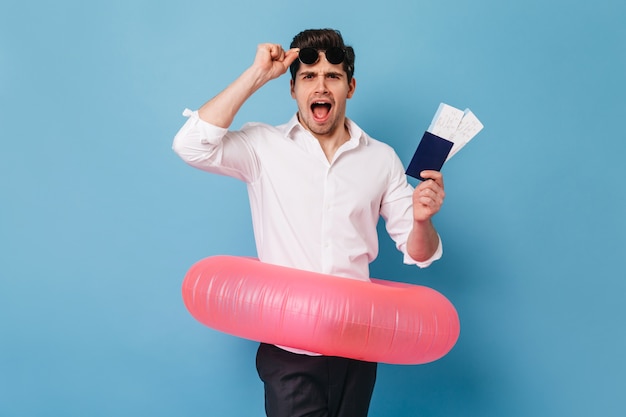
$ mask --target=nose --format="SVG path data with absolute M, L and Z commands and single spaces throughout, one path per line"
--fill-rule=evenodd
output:
M 325 74 L 321 73 L 316 77 L 315 92 L 324 94 L 328 92 L 328 90 L 326 82 L 326 78 Z

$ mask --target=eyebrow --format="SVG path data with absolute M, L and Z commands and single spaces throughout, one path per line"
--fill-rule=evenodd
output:
M 341 77 L 345 76 L 343 72 L 333 71 L 327 71 L 329 72 L 324 72 L 320 75 L 329 76 L 327 75 L 332 75 Z M 301 71 L 299 74 L 300 76 L 313 75 L 318 75 L 318 71 Z

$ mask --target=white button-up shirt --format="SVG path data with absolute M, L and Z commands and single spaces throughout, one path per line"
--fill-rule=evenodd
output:
M 369 280 L 369 265 L 378 255 L 377 223 L 381 215 L 385 220 L 386 230 L 404 255 L 404 263 L 425 267 L 442 256 L 441 240 L 435 254 L 426 262 L 416 262 L 406 253 L 406 243 L 413 224 L 412 209 L 412 187 L 407 181 L 401 161 L 391 147 L 370 137 L 350 120 L 346 121 L 351 138 L 337 150 L 332 161 L 328 161 L 317 139 L 300 124 L 295 115 L 288 123 L 278 126 L 256 123 L 246 124 L 240 131 L 232 131 L 212 125 L 200 119 L 196 111 L 185 110 L 183 114 L 190 117 L 174 138 L 173 149 L 186 163 L 205 171 L 234 177 L 246 182 L 249 195 L 257 253 L 261 261 L 300 269 L 362 280 Z

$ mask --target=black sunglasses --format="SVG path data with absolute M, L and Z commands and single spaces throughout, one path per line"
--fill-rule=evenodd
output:
M 319 50 L 311 47 L 308 47 L 300 49 L 299 54 L 299 59 L 303 64 L 312 65 L 318 62 L 319 58 Z M 343 62 L 346 56 L 346 53 L 344 49 L 337 47 L 332 47 L 325 50 L 325 56 L 329 63 L 334 64 L 339 64 Z

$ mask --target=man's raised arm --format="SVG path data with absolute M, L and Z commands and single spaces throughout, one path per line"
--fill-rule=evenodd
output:
M 210 124 L 224 128 L 228 128 L 241 107 L 250 96 L 268 82 L 280 76 L 286 72 L 291 64 L 298 56 L 298 49 L 296 48 L 285 51 L 280 45 L 266 43 L 258 45 L 255 59 L 252 65 L 247 69 L 231 84 L 216 96 L 203 105 L 198 111 L 199 117 Z

